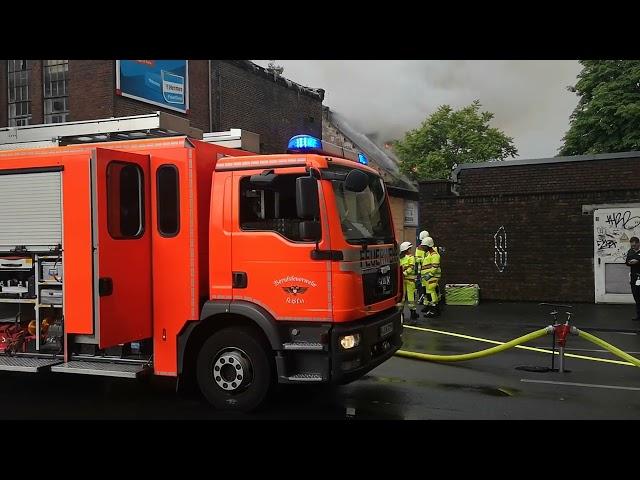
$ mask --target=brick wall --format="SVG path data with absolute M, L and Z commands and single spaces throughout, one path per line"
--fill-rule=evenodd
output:
M 638 188 L 638 184 L 640 176 L 640 157 L 635 159 L 630 158 L 602 160 L 593 160 L 582 162 L 570 162 L 513 166 L 505 167 L 479 168 L 462 170 L 458 179 L 461 185 L 459 191 L 465 195 L 483 195 L 496 191 L 502 194 L 515 194 L 523 192 L 572 192 L 589 190 Z
M 4 127 L 8 126 L 8 106 L 7 91 L 8 87 L 7 82 L 7 60 L 0 60 L 0 127 Z
M 69 60 L 69 70 L 68 89 L 69 95 L 68 102 L 69 110 L 68 121 L 75 121 L 108 118 L 114 116 L 115 76 L 115 60 Z
M 591 204 L 628 203 L 640 201 L 640 160 L 628 158 L 619 160 L 609 160 L 461 170 L 458 196 L 446 195 L 448 185 L 438 182 L 423 182 L 420 186 L 420 219 L 422 227 L 428 230 L 437 244 L 447 247 L 442 259 L 444 283 L 479 283 L 483 300 L 594 302 L 593 235 L 593 214 L 583 215 L 581 206 Z M 494 264 L 494 236 L 502 225 L 506 233 L 507 264 L 502 273 Z
M 300 134 L 310 134 L 320 138 L 322 134 L 322 99 L 295 88 L 288 87 L 284 79 L 276 80 L 272 77 L 265 75 L 259 70 L 251 71 L 244 67 L 242 62 L 224 61 L 212 61 L 213 76 L 212 80 L 214 130 L 227 130 L 231 128 L 240 128 L 260 134 L 262 153 L 282 153 L 286 148 L 287 142 L 292 136 Z
M 39 124 L 44 123 L 44 109 L 43 98 L 44 94 L 43 85 L 43 60 L 34 60 L 32 64 L 32 69 L 30 75 L 30 88 L 31 108 L 32 116 L 30 124 Z

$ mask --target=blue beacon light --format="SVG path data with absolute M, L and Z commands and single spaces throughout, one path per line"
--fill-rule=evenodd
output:
M 369 162 L 368 161 L 367 157 L 362 153 L 358 153 L 358 162 L 364 165 L 368 165 Z
M 321 140 L 315 137 L 308 135 L 298 135 L 293 137 L 289 140 L 287 149 L 290 150 L 302 151 L 311 150 L 318 150 L 322 149 L 322 145 Z

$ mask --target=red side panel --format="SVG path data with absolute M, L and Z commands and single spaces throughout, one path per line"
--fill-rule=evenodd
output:
M 195 156 L 197 168 L 197 178 L 198 232 L 198 243 L 199 263 L 198 268 L 200 273 L 199 296 L 206 299 L 209 292 L 209 261 L 210 237 L 213 233 L 210 228 L 210 213 L 214 214 L 213 219 L 221 214 L 221 204 L 218 199 L 215 203 L 210 203 L 212 199 L 212 177 L 218 159 L 224 156 L 232 156 L 236 157 L 254 155 L 250 152 L 228 148 L 195 140 L 191 140 L 195 148 Z M 210 212 L 210 205 L 213 205 L 213 212 Z M 216 263 L 220 258 L 216 255 Z
M 68 161 L 64 163 L 63 180 L 63 242 L 64 254 L 63 259 L 64 281 L 64 301 L 65 329 L 68 334 L 86 334 L 90 335 L 94 333 L 93 316 L 93 296 L 91 222 L 91 188 L 89 155 L 85 155 L 81 161 Z
M 211 194 L 211 204 L 215 207 L 211 209 L 210 222 L 210 247 L 209 256 L 212 260 L 209 266 L 209 299 L 232 299 L 232 230 L 233 226 L 232 219 L 232 172 L 214 172 L 213 188 Z
M 197 300 L 197 272 L 192 268 L 196 263 L 195 239 L 191 231 L 195 226 L 192 212 L 193 186 L 190 181 L 188 151 L 184 149 L 177 155 L 165 156 L 151 155 L 152 250 L 153 280 L 154 343 L 154 372 L 159 375 L 175 375 L 177 370 L 176 357 L 177 348 L 176 343 L 178 333 L 188 319 L 192 319 L 198 309 Z M 179 190 L 179 229 L 176 235 L 170 236 L 162 236 L 158 227 L 158 169 L 171 164 L 177 169 Z

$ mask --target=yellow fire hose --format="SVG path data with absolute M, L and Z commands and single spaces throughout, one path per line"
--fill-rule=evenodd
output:
M 640 367 L 640 360 L 630 355 L 605 341 L 593 335 L 583 331 L 575 327 L 572 328 L 572 333 L 577 333 L 580 337 L 585 339 L 591 342 L 604 348 L 609 351 L 613 354 L 633 364 L 638 367 Z
M 553 327 L 549 326 L 542 329 L 538 330 L 517 338 L 498 346 L 466 354 L 448 355 L 441 355 L 429 354 L 400 350 L 396 351 L 396 355 L 411 358 L 429 361 L 446 362 L 452 362 L 470 360 L 492 355 L 516 346 L 522 343 L 533 340 L 553 332 Z
M 427 361 L 442 362 L 453 362 L 471 360 L 488 356 L 498 353 L 551 333 L 555 330 L 553 326 L 548 326 L 544 328 L 514 339 L 498 346 L 478 351 L 465 354 L 443 355 L 429 354 L 402 350 L 398 350 L 395 355 L 403 357 Z M 607 350 L 613 354 L 637 367 L 640 367 L 640 360 L 630 355 L 618 348 L 601 339 L 579 329 L 575 327 L 571 327 L 571 333 L 577 334 L 582 338 L 591 342 Z

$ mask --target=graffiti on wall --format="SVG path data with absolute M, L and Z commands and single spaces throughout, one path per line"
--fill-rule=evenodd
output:
M 499 272 L 503 272 L 507 265 L 507 235 L 504 226 L 501 226 L 494 235 L 494 262 Z
M 596 255 L 599 257 L 606 257 L 615 263 L 624 262 L 629 246 L 629 239 L 634 236 L 640 236 L 640 216 L 635 215 L 636 210 L 632 211 L 628 209 L 623 209 L 607 213 L 596 218 L 595 243 Z
M 627 210 L 623 212 L 622 211 L 613 213 L 607 215 L 606 223 L 610 226 L 615 228 L 619 228 L 627 230 L 632 230 L 640 225 L 640 216 L 632 216 L 631 210 Z

